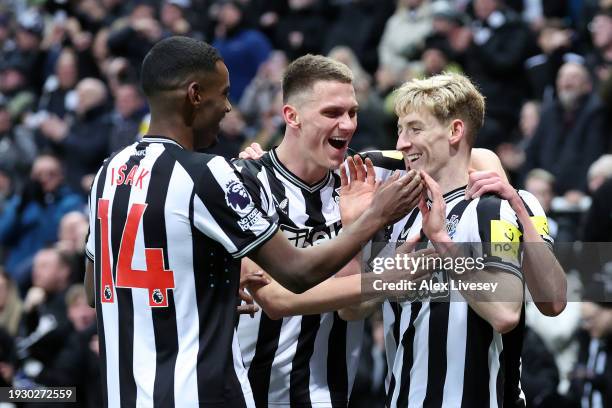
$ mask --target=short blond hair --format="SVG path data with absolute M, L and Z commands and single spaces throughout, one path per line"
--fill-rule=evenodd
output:
M 334 81 L 348 84 L 352 84 L 354 77 L 352 72 L 349 67 L 342 63 L 331 58 L 320 55 L 307 54 L 297 59 L 290 64 L 285 71 L 282 80 L 283 103 L 288 103 L 289 99 L 295 95 L 306 91 L 310 91 L 316 82 L 321 81 Z
M 441 123 L 447 123 L 451 120 L 457 118 L 463 120 L 467 126 L 466 134 L 469 145 L 473 146 L 477 134 L 484 123 L 485 99 L 468 77 L 459 74 L 446 72 L 426 79 L 413 79 L 405 83 L 395 91 L 395 111 L 399 118 L 411 112 L 425 110 L 430 113 Z

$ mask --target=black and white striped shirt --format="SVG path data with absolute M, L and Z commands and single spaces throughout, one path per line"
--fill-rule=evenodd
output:
M 441 294 L 426 294 L 418 299 L 399 303 L 386 301 L 383 310 L 387 356 L 389 366 L 387 404 L 391 407 L 451 406 L 456 407 L 501 407 L 503 402 L 504 360 L 502 335 L 496 331 L 463 300 L 460 293 L 452 291 L 444 295 L 457 298 L 444 301 L 431 301 Z M 497 242 L 499 238 L 493 236 L 498 228 L 511 230 L 511 240 L 518 242 L 519 227 L 515 215 L 508 202 L 491 195 L 468 201 L 464 200 L 465 188 L 461 188 L 445 194 L 448 233 L 455 242 Z M 420 233 L 422 217 L 416 208 L 412 213 L 394 226 L 391 243 Z M 490 256 L 484 258 L 484 264 L 523 279 L 519 267 L 520 254 L 510 257 Z M 431 278 L 441 282 L 449 282 L 449 277 L 445 271 L 438 271 Z
M 90 196 L 90 232 L 87 243 L 87 255 L 94 262 L 96 305 L 104 395 L 102 406 L 225 407 L 244 406 L 252 400 L 247 384 L 244 393 L 239 382 L 247 383 L 237 344 L 233 339 L 235 323 L 240 264 L 238 259 L 263 243 L 276 232 L 277 227 L 252 200 L 234 169 L 221 157 L 187 151 L 171 139 L 149 136 L 122 150 L 107 160 L 96 175 Z
M 525 326 L 524 307 L 523 312 L 516 328 L 502 336 L 504 360 L 504 407 L 525 408 L 525 398 L 520 385 L 521 367 L 521 355 Z M 525 205 L 533 224 L 540 235 L 549 245 L 552 251 L 554 241 L 550 233 L 546 215 L 538 200 L 530 192 L 519 190 L 519 194 Z M 385 180 L 395 170 L 403 169 L 404 165 L 401 153 L 396 151 L 371 151 L 361 155 L 371 158 L 375 166 L 377 179 Z M 385 303 L 384 308 L 387 321 L 392 328 L 393 336 L 386 336 L 388 364 L 393 364 L 393 357 L 396 351 L 397 343 L 396 339 L 400 337 L 400 317 L 401 307 L 396 303 Z M 390 240 L 393 228 L 388 228 L 385 234 L 378 235 L 378 240 Z M 415 217 L 419 213 L 416 211 L 406 218 Z M 391 377 L 386 378 L 388 387 Z M 446 199 L 452 198 L 447 195 Z M 462 195 L 458 193 L 457 198 Z
M 272 320 L 259 311 L 254 319 L 244 315 L 240 319 L 237 332 L 240 346 L 257 407 L 280 406 L 305 407 L 346 407 L 356 373 L 363 331 L 363 321 L 344 322 L 336 312 L 312 315 L 287 317 L 280 320 Z M 312 246 L 334 237 L 340 232 L 341 224 L 338 202 L 339 198 L 340 180 L 338 175 L 330 171 L 323 179 L 310 186 L 293 174 L 279 161 L 274 149 L 258 160 L 235 161 L 234 165 L 239 169 L 252 196 L 259 196 L 261 207 L 269 210 L 270 216 L 277 215 L 280 228 L 296 247 Z

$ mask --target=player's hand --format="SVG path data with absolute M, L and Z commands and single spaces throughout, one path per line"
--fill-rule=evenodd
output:
M 386 294 L 398 301 L 414 298 L 418 293 L 421 282 L 430 279 L 432 274 L 435 270 L 436 263 L 433 261 L 440 256 L 433 248 L 427 248 L 417 251 L 413 251 L 420 238 L 420 233 L 408 239 L 408 240 L 400 246 L 396 248 L 396 253 L 395 258 L 397 259 L 399 254 L 399 262 L 395 263 L 395 268 L 391 270 L 386 270 L 379 278 L 387 282 L 400 283 L 404 284 L 407 281 L 411 282 L 411 286 L 407 287 L 406 290 L 391 290 Z
M 405 175 L 401 177 L 397 171 L 383 184 L 377 190 L 370 207 L 371 211 L 379 217 L 382 223 L 381 227 L 394 223 L 403 217 L 412 210 L 417 204 L 423 187 L 421 183 L 421 177 L 415 170 L 411 170 Z
M 372 161 L 367 157 L 365 161 L 365 167 L 363 160 L 358 154 L 353 157 L 348 157 L 346 161 L 347 165 L 342 165 L 340 173 L 341 179 L 340 201 L 339 204 L 342 222 L 342 225 L 347 226 L 354 222 L 370 205 L 373 199 L 375 193 L 380 183 L 375 180 L 375 173 Z
M 254 299 L 245 289 L 255 290 L 255 289 L 266 285 L 270 283 L 269 279 L 264 275 L 263 271 L 248 272 L 243 268 L 241 274 L 239 292 L 239 296 L 245 303 L 236 307 L 239 314 L 249 314 L 253 318 L 255 313 L 259 311 L 259 307 L 254 304 Z
M 244 150 L 239 153 L 238 157 L 241 159 L 252 160 L 256 160 L 262 157 L 265 153 L 265 152 L 258 143 L 254 142 L 249 146 L 244 149 Z
M 428 238 L 434 242 L 445 241 L 451 241 L 447 233 L 445 224 L 446 218 L 446 204 L 438 184 L 425 172 L 421 170 L 420 174 L 425 184 L 425 188 L 422 192 L 418 205 L 423 218 L 422 225 L 423 231 Z M 426 204 L 427 196 L 428 192 L 432 201 L 431 208 Z
M 468 185 L 466 192 L 466 199 L 477 198 L 488 193 L 493 193 L 498 195 L 502 198 L 509 201 L 518 198 L 518 194 L 511 185 L 504 181 L 496 172 L 490 171 L 478 171 L 470 170 Z

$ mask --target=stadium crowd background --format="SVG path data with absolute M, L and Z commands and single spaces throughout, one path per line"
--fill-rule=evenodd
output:
M 138 70 L 145 54 L 158 40 L 176 33 L 206 40 L 219 49 L 230 72 L 232 109 L 223 122 L 218 144 L 209 150 L 230 159 L 254 140 L 267 149 L 276 145 L 284 132 L 281 114 L 280 79 L 287 62 L 306 53 L 326 54 L 347 64 L 355 74 L 355 88 L 360 107 L 358 128 L 350 146 L 355 150 L 394 149 L 396 134 L 392 91 L 406 80 L 447 71 L 462 72 L 473 78 L 487 98 L 487 120 L 476 145 L 496 151 L 515 186 L 532 191 L 548 213 L 551 232 L 558 242 L 610 241 L 612 237 L 612 85 L 612 1 L 608 0 L 211 0 L 2 0 L 0 10 L 0 385 L 31 387 L 36 384 L 77 386 L 80 406 L 99 406 L 99 382 L 95 311 L 87 306 L 82 285 L 85 237 L 87 233 L 86 195 L 95 173 L 105 157 L 146 133 L 148 112 L 138 84 Z M 576 400 L 586 382 L 612 390 L 612 362 L 601 372 L 590 366 L 583 352 L 591 337 L 612 338 L 612 306 L 600 301 L 612 292 L 605 269 L 599 275 L 599 285 L 586 285 L 578 264 L 567 272 L 571 290 L 593 303 L 570 302 L 561 316 L 548 319 L 527 305 L 528 334 L 525 340 L 522 383 L 530 406 L 555 406 L 560 395 Z M 370 318 L 351 406 L 382 407 L 385 369 L 381 317 Z M 611 359 L 610 346 L 602 340 L 603 353 Z

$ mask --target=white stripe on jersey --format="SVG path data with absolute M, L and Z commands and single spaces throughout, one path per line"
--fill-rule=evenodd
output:
M 137 393 L 136 407 L 149 407 L 154 405 L 153 399 L 156 370 L 156 361 L 151 359 L 150 351 L 156 349 L 152 312 L 149 306 L 149 296 L 148 289 L 142 288 L 132 288 L 132 300 L 134 309 L 142 312 L 134 314 L 134 326 L 139 328 L 133 331 L 133 344 L 138 346 L 133 348 L 133 370 Z M 131 267 L 137 270 L 143 271 L 147 270 L 145 255 L 145 249 L 143 225 L 141 221 L 138 226 Z M 146 149 L 146 154 L 139 164 L 139 169 L 144 169 L 150 173 L 155 162 L 165 149 L 162 144 L 151 144 Z M 142 188 L 132 189 L 128 204 L 128 209 L 135 203 L 145 203 L 151 177 L 145 177 L 142 182 Z
M 194 274 L 185 274 L 175 274 L 175 282 L 174 297 L 176 313 L 178 344 L 179 351 L 177 355 L 176 366 L 177 368 L 174 373 L 174 390 L 176 407 L 198 408 L 198 400 L 197 373 L 193 362 L 197 361 L 199 330 L 199 317 L 198 310 L 193 310 L 193 306 L 197 304 Z M 193 270 L 193 251 L 190 246 L 182 245 L 182 238 L 191 235 L 191 229 L 188 223 L 175 223 L 172 228 L 166 231 L 169 267 L 173 270 Z M 194 184 L 192 179 L 182 166 L 176 162 L 174 167 L 169 184 L 184 190 L 185 194 L 169 194 L 166 199 L 166 205 L 164 209 L 166 219 L 170 219 L 177 214 L 183 219 L 189 219 L 189 202 L 182 198 L 193 190 Z
M 327 405 L 331 405 L 331 400 L 329 392 L 327 392 L 327 360 L 329 335 L 332 327 L 331 323 L 325 322 L 331 317 L 333 321 L 333 314 L 329 313 L 325 313 L 320 316 L 320 325 L 315 340 L 313 354 L 310 360 L 310 372 L 311 380 L 309 386 L 311 401 Z
M 274 169 L 274 176 L 283 183 L 284 193 L 288 201 L 287 210 L 289 218 L 297 225 L 304 225 L 309 216 L 306 212 L 306 208 L 304 198 L 299 188 L 292 188 L 288 178 L 284 176 L 278 170 Z
M 104 332 L 106 353 L 106 360 L 107 374 L 106 379 L 108 394 L 108 407 L 116 407 L 120 406 L 119 361 L 119 352 L 118 313 L 117 302 L 114 303 L 101 303 L 104 326 Z M 127 161 L 130 155 L 135 152 L 135 144 L 118 153 L 108 165 L 109 169 L 112 166 L 118 167 Z M 102 196 L 112 202 L 116 189 L 116 184 L 111 185 L 112 172 L 107 171 L 104 186 L 104 190 Z M 112 218 L 109 214 L 108 221 L 109 240 L 108 245 L 110 249 L 111 242 Z M 114 265 L 114 256 L 113 251 L 109 251 L 110 265 Z M 113 284 L 113 298 L 117 299 L 116 289 Z M 97 208 L 97 203 L 91 205 Z M 95 247 L 92 252 L 95 253 Z
M 270 378 L 270 383 L 268 395 L 268 404 L 289 404 L 290 400 L 290 396 L 289 392 L 290 386 L 290 376 L 292 368 L 292 363 L 296 353 L 297 345 L 297 339 L 301 330 L 301 315 L 283 318 L 282 326 L 279 338 L 278 347 L 273 362 Z
M 426 395 L 428 373 L 429 349 L 429 328 L 430 308 L 425 308 L 419 314 L 415 322 L 415 327 L 417 327 L 413 349 L 413 365 L 411 371 L 411 378 L 416 379 L 410 382 L 409 400 L 408 404 L 415 407 L 422 406 Z
M 461 406 L 465 370 L 463 363 L 459 364 L 448 364 L 447 368 L 443 396 L 443 402 L 446 406 L 451 407 Z M 467 315 L 468 309 L 467 304 L 463 301 L 452 301 L 449 306 L 448 333 L 453 333 L 453 337 L 457 339 L 467 339 Z M 447 361 L 465 362 L 466 353 L 465 344 L 460 348 L 456 343 L 447 341 L 446 347 L 447 355 Z
M 500 364 L 499 355 L 503 347 L 501 335 L 500 337 L 494 336 L 493 340 L 490 345 L 488 355 L 488 366 L 490 367 L 489 386 L 490 406 L 492 407 L 496 406 L 497 402 L 497 381 L 498 375 L 500 368 Z

